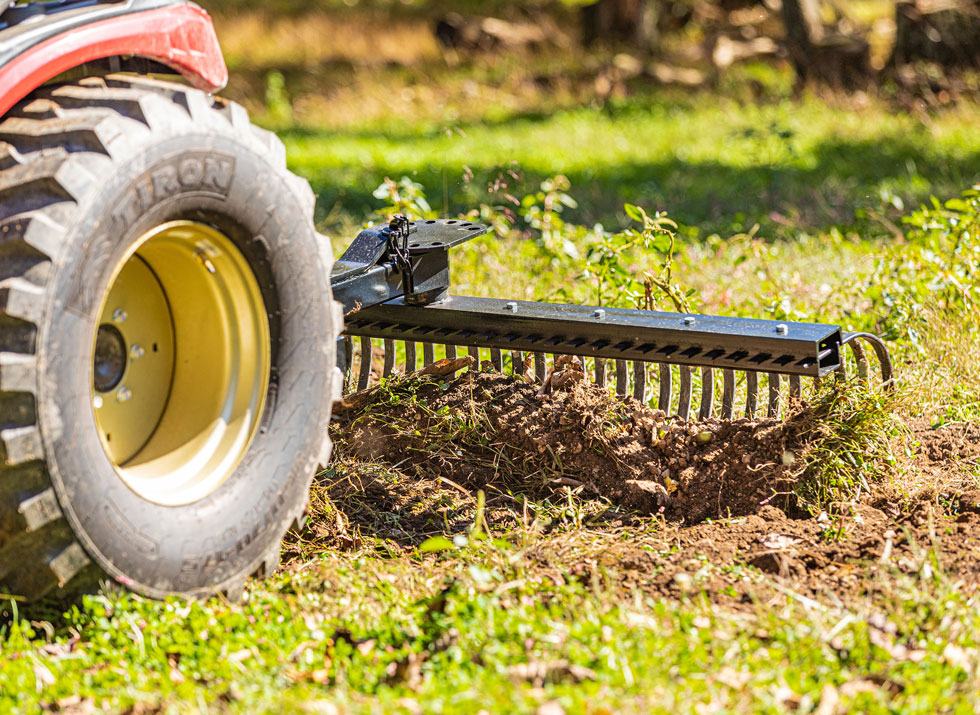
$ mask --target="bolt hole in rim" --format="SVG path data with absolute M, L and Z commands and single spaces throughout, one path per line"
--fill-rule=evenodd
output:
M 223 233 L 201 223 L 174 220 L 145 233 L 116 268 L 93 335 L 92 407 L 102 446 L 119 477 L 143 499 L 173 507 L 198 501 L 215 491 L 239 466 L 257 430 L 268 389 L 271 361 L 271 342 L 267 313 L 256 278 L 241 252 Z

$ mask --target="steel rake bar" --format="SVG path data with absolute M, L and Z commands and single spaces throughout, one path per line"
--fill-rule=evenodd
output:
M 875 335 L 842 333 L 834 326 L 711 317 L 455 297 L 444 303 L 424 307 L 408 306 L 397 300 L 352 314 L 345 332 L 362 338 L 358 390 L 368 386 L 374 354 L 370 338 L 384 339 L 384 375 L 392 373 L 395 362 L 395 341 L 404 346 L 406 373 L 416 369 L 417 342 L 422 342 L 423 366 L 428 366 L 437 359 L 434 345 L 443 344 L 446 358 L 455 359 L 458 346 L 466 347 L 475 364 L 470 369 L 481 370 L 481 348 L 489 350 L 489 367 L 498 373 L 505 370 L 504 352 L 510 352 L 511 373 L 528 375 L 533 367 L 534 379 L 543 383 L 549 373 L 549 352 L 553 368 L 558 368 L 557 355 L 574 355 L 591 363 L 596 385 L 607 386 L 607 359 L 614 363 L 616 394 L 646 402 L 652 377 L 647 368 L 657 363 L 658 408 L 689 420 L 697 381 L 699 385 L 698 418 L 705 419 L 716 415 L 728 420 L 736 414 L 736 393 L 744 398 L 744 415 L 755 417 L 758 403 L 759 373 L 765 373 L 768 387 L 767 416 L 778 417 L 787 397 L 781 386 L 788 375 L 788 398 L 791 403 L 802 398 L 802 375 L 818 379 L 829 372 L 843 373 L 842 345 L 850 346 L 860 375 L 867 377 L 868 362 L 859 340 L 871 345 L 880 364 L 883 383 L 891 382 L 891 365 L 886 346 Z M 721 405 L 717 408 L 715 375 L 721 369 Z M 349 336 L 344 344 L 349 366 L 353 346 Z M 674 403 L 674 374 L 679 377 L 679 390 Z M 701 367 L 696 382 L 692 367 Z M 737 376 L 744 373 L 744 390 Z
M 426 306 L 409 305 L 399 299 L 360 310 L 349 317 L 345 332 L 349 335 L 422 342 L 451 343 L 472 348 L 508 349 L 534 353 L 568 354 L 619 361 L 635 360 L 701 367 L 740 369 L 818 377 L 831 373 L 840 366 L 843 335 L 838 326 L 608 308 L 451 296 L 446 301 Z M 617 374 L 626 369 L 624 365 L 616 365 Z

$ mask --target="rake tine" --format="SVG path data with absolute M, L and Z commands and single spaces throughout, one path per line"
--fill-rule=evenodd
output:
M 778 418 L 779 414 L 779 406 L 780 386 L 781 376 L 777 373 L 769 373 L 768 418 Z
M 435 362 L 435 357 L 434 344 L 425 342 L 427 343 L 423 343 L 423 365 L 427 367 Z
M 547 368 L 545 355 L 543 353 L 535 352 L 534 355 L 534 367 L 536 380 L 543 383 L 546 377 Z
M 690 413 L 692 394 L 692 369 L 683 364 L 680 368 L 680 386 L 678 412 L 678 416 L 685 421 L 689 419 Z
M 343 376 L 344 380 L 343 387 L 344 392 L 349 391 L 352 371 L 353 349 L 353 339 L 350 335 L 343 338 L 343 344 L 344 364 L 347 366 Z
M 455 360 L 457 357 L 457 346 L 454 344 L 445 344 L 445 358 L 448 360 Z M 447 376 L 449 380 L 453 380 L 456 376 L 456 371 L 449 373 L 448 372 Z
M 791 402 L 797 402 L 801 399 L 802 389 L 801 379 L 799 375 L 791 375 L 789 379 L 789 393 Z
M 417 370 L 417 364 L 416 343 L 413 341 L 405 341 L 405 352 L 406 356 L 405 367 L 405 374 L 407 375 L 413 373 Z
M 731 369 L 725 369 L 723 372 L 723 384 L 722 405 L 721 418 L 726 420 L 731 419 L 733 415 L 735 388 L 735 384 L 736 380 L 735 371 Z
M 701 403 L 699 413 L 699 419 L 704 420 L 711 417 L 713 402 L 714 386 L 713 369 L 709 367 L 702 367 Z
M 490 353 L 491 357 L 491 362 L 495 371 L 498 373 L 503 373 L 503 360 L 502 351 L 497 348 L 492 348 Z
M 757 407 L 758 389 L 758 373 L 750 370 L 746 372 L 746 378 L 747 392 L 745 416 L 750 419 L 754 419 Z
M 468 355 L 474 359 L 474 363 L 468 369 L 468 370 L 477 372 L 481 372 L 480 357 L 480 352 L 478 347 L 468 347 Z
M 595 366 L 595 381 L 596 385 L 602 388 L 607 387 L 607 379 L 605 365 L 605 360 L 601 358 L 595 358 L 594 364 Z
M 659 363 L 659 397 L 658 408 L 666 414 L 669 414 L 672 395 L 672 377 L 670 365 L 665 363 Z
M 512 375 L 516 377 L 521 375 L 523 371 L 523 366 L 524 356 L 522 351 L 511 351 L 511 363 Z
M 387 377 L 390 376 L 394 368 L 395 349 L 393 340 L 389 339 L 384 339 L 384 355 L 383 376 Z
M 857 341 L 851 341 L 849 345 L 854 355 L 856 363 L 859 378 L 863 381 L 867 382 L 868 376 L 868 361 L 863 347 Z
M 628 389 L 628 373 L 627 362 L 624 360 L 615 360 L 616 378 L 616 394 L 621 397 L 626 397 Z
M 645 402 L 646 385 L 647 379 L 646 363 L 641 361 L 633 361 L 634 382 L 633 397 L 641 402 Z
M 358 379 L 358 391 L 368 388 L 372 366 L 372 343 L 371 338 L 362 336 L 360 340 L 361 354 L 361 358 Z

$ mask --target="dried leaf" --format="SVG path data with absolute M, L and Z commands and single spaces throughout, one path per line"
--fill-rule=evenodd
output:
M 316 645 L 316 642 L 312 640 L 305 640 L 295 647 L 288 657 L 289 662 L 297 662 L 306 650 Z
M 536 380 L 536 374 L 534 368 L 534 361 L 533 354 L 529 354 L 523 361 L 521 376 L 526 383 L 534 383 Z
M 848 699 L 852 699 L 859 694 L 864 693 L 871 693 L 877 690 L 878 686 L 868 679 L 854 679 L 843 684 L 839 689 L 839 693 Z
M 565 715 L 565 711 L 562 705 L 557 701 L 550 701 L 540 705 L 535 712 L 536 715 Z
M 301 707 L 302 711 L 314 715 L 340 715 L 340 709 L 333 702 L 326 700 L 318 699 L 303 703 Z
M 751 678 L 751 674 L 747 671 L 737 671 L 726 665 L 716 674 L 715 679 L 719 682 L 728 687 L 740 691 Z
M 54 685 L 56 681 L 55 677 L 47 667 L 39 662 L 33 665 L 33 671 L 35 676 L 37 692 L 41 692 L 46 687 Z
M 966 650 L 949 642 L 945 647 L 943 651 L 943 658 L 948 665 L 960 668 L 968 672 L 972 671 L 973 665 L 972 660 L 969 656 Z
M 242 649 L 240 650 L 228 655 L 227 658 L 230 662 L 237 663 L 241 663 L 254 655 L 250 649 Z
M 789 548 L 801 542 L 800 538 L 778 533 L 771 533 L 761 537 L 761 543 L 765 548 L 773 550 L 781 550 Z
M 347 395 L 340 401 L 335 403 L 333 409 L 333 414 L 338 416 L 348 413 L 360 411 L 370 403 L 374 393 L 368 390 L 363 391 Z
M 822 689 L 818 708 L 814 711 L 814 715 L 834 715 L 837 711 L 838 706 L 840 702 L 840 697 L 836 688 L 829 683 L 825 683 Z
M 58 701 L 56 712 L 62 713 L 62 715 L 90 715 L 95 712 L 95 702 L 94 698 L 90 697 L 83 700 L 80 695 L 76 694 Z
M 180 658 L 179 654 L 168 654 L 168 663 L 170 667 L 169 676 L 171 682 L 178 685 L 184 682 L 185 678 L 178 668 Z
M 386 671 L 389 683 L 396 683 L 401 684 L 410 689 L 417 690 L 421 684 L 422 680 L 421 673 L 421 666 L 428 656 L 424 653 L 420 654 L 413 653 L 400 660 L 392 662 L 387 666 Z
M 597 676 L 594 671 L 586 667 L 570 663 L 564 659 L 549 662 L 533 661 L 512 666 L 507 671 L 512 680 L 529 682 L 536 687 L 541 687 L 546 683 L 571 682 L 579 683 L 588 680 L 595 680 Z

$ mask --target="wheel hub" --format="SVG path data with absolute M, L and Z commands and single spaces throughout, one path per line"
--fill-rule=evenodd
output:
M 226 236 L 204 224 L 179 220 L 159 227 L 141 237 L 134 250 L 118 267 L 105 299 L 93 343 L 93 410 L 104 449 L 120 478 L 145 499 L 169 506 L 197 501 L 217 489 L 239 465 L 258 426 L 268 387 L 271 353 L 267 313 L 256 278 L 241 252 Z
M 96 341 L 94 369 L 94 381 L 96 392 L 105 393 L 111 391 L 122 379 L 126 366 L 126 345 L 123 336 L 115 326 L 106 323 L 99 326 Z

